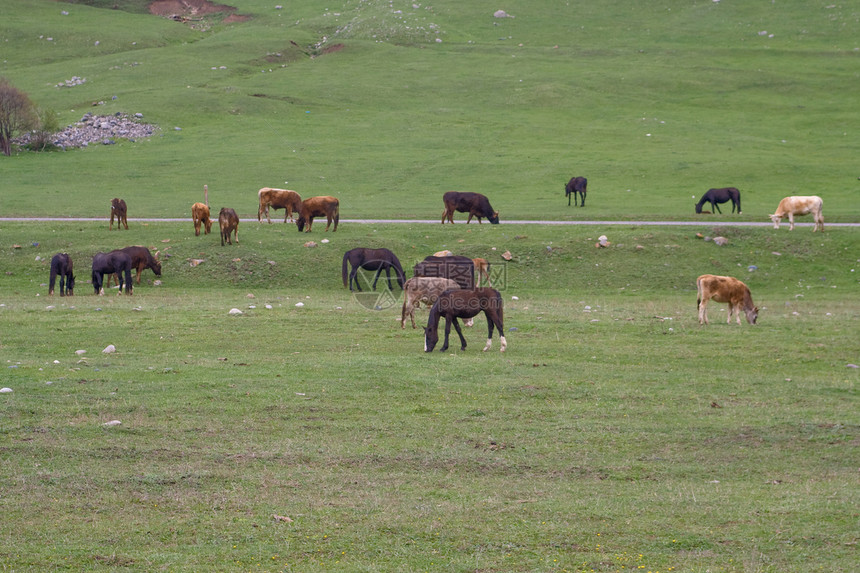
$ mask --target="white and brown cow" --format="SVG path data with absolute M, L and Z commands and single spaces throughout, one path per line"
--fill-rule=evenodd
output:
M 707 302 L 712 299 L 717 302 L 728 303 L 729 307 L 727 324 L 731 322 L 733 313 L 740 325 L 740 313 L 743 309 L 748 323 L 755 324 L 758 316 L 758 308 L 754 306 L 749 288 L 741 281 L 732 277 L 706 274 L 698 277 L 696 281 L 698 296 L 697 301 L 698 315 L 700 324 L 709 324 L 706 309 Z
M 263 187 L 258 192 L 259 201 L 258 216 L 258 221 L 260 221 L 264 212 L 268 222 L 271 225 L 271 220 L 269 216 L 269 207 L 275 210 L 280 209 L 285 209 L 285 215 L 284 222 L 286 223 L 288 218 L 292 223 L 293 219 L 293 213 L 299 213 L 301 209 L 302 200 L 300 196 L 297 192 L 290 190 Z
M 820 230 L 823 232 L 824 228 L 824 224 L 822 212 L 823 202 L 820 196 L 791 196 L 786 197 L 781 200 L 775 213 L 769 216 L 774 224 L 774 228 L 778 230 L 781 219 L 787 216 L 790 224 L 790 230 L 794 229 L 794 216 L 806 215 L 812 213 L 814 220 L 813 232 Z
M 404 284 L 404 300 L 401 318 L 401 328 L 405 329 L 406 315 L 410 317 L 413 329 L 416 328 L 414 317 L 414 310 L 424 303 L 428 308 L 433 305 L 441 294 L 447 290 L 460 289 L 460 285 L 455 280 L 437 277 L 414 277 L 407 280 Z M 472 326 L 472 318 L 464 321 L 465 326 Z

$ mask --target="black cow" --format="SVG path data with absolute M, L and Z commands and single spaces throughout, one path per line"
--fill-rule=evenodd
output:
M 415 265 L 414 270 L 414 276 L 419 277 L 425 277 L 446 278 L 454 280 L 464 289 L 475 289 L 474 270 L 474 261 L 468 257 L 452 255 L 443 257 L 431 256 L 426 257 L 423 261 Z
M 493 210 L 487 197 L 481 194 L 472 192 L 462 192 L 448 191 L 443 196 L 444 208 L 442 219 L 442 224 L 444 224 L 446 219 L 453 225 L 453 215 L 455 211 L 469 213 L 467 225 L 473 217 L 477 217 L 480 225 L 482 218 L 487 218 L 491 224 L 499 224 L 499 219 L 498 212 Z

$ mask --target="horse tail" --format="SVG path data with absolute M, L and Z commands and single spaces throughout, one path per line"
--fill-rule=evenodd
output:
M 350 250 L 344 253 L 342 264 L 342 276 L 343 286 L 347 288 L 348 270 L 348 261 Z

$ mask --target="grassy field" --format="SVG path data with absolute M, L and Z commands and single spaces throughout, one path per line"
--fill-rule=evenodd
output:
M 821 194 L 826 222 L 859 222 L 856 115 L 857 10 L 824 2 L 508 2 L 504 6 L 364 0 L 229 3 L 251 19 L 234 24 L 196 15 L 188 25 L 146 14 L 144 1 L 0 1 L 0 74 L 71 124 L 86 113 L 140 113 L 161 129 L 152 139 L 68 151 L 0 157 L 0 216 L 105 217 L 105 221 L 0 222 L 0 389 L 0 457 L 0 571 L 440 571 L 855 572 L 860 476 L 858 393 L 860 236 L 853 227 L 828 227 L 826 232 L 723 225 L 727 221 L 764 221 L 783 195 Z M 340 283 L 341 256 L 355 246 L 391 248 L 407 267 L 441 248 L 490 260 L 504 302 L 508 352 L 483 352 L 485 319 L 466 331 L 468 350 L 424 353 L 421 329 L 400 329 L 400 291 L 354 296 Z M 442 191 L 482 191 L 501 213 L 502 225 L 342 223 L 337 233 L 298 234 L 294 225 L 240 223 L 238 246 L 221 247 L 217 235 L 194 237 L 189 211 L 206 184 L 214 210 L 226 205 L 252 219 L 260 186 L 279 186 L 341 198 L 341 218 L 439 219 Z M 133 244 L 148 245 L 164 263 L 160 282 L 147 270 L 132 296 L 95 296 L 88 281 L 92 254 Z M 709 327 L 697 324 L 695 278 L 703 272 L 736 276 L 751 286 L 760 324 L 726 325 L 726 305 L 711 303 Z M 702 191 L 727 184 L 742 189 L 744 214 L 709 216 L 696 226 L 646 227 L 636 220 L 688 221 Z M 48 297 L 48 261 L 63 250 L 74 259 L 78 284 L 73 298 Z M 568 209 L 562 187 L 573 174 L 589 177 L 588 207 Z M 130 230 L 107 231 L 109 200 L 117 196 L 129 202 Z M 629 225 L 548 226 L 505 224 L 506 220 L 630 220 Z M 74 75 L 88 80 L 74 89 L 55 86 Z M 729 239 L 722 248 L 696 234 Z M 594 248 L 603 233 L 612 245 Z M 514 18 L 492 18 L 500 7 Z

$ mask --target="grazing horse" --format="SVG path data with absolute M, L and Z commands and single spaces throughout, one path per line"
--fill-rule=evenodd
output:
M 565 192 L 568 199 L 568 205 L 570 206 L 571 194 L 574 199 L 574 206 L 577 206 L 577 193 L 582 202 L 580 206 L 584 207 L 585 200 L 587 192 L 587 179 L 584 177 L 572 177 L 565 187 Z
M 73 295 L 74 284 L 75 278 L 73 274 L 73 263 L 69 255 L 65 253 L 58 253 L 52 257 L 50 269 L 49 295 L 53 295 L 57 276 L 60 276 L 60 296 Z
M 391 282 L 390 271 L 393 267 L 396 273 L 396 279 L 399 286 L 403 289 L 405 278 L 401 263 L 394 253 L 388 249 L 354 248 L 344 253 L 342 264 L 342 276 L 344 287 L 347 287 L 347 277 L 348 263 L 352 266 L 348 276 L 350 290 L 353 291 L 353 284 L 361 292 L 360 282 L 356 276 L 359 268 L 372 271 L 376 271 L 372 285 L 372 290 L 376 289 L 377 282 L 382 270 L 386 272 L 389 290 L 393 290 Z
M 122 294 L 123 286 L 125 286 L 126 294 L 131 295 L 133 287 L 131 275 L 132 261 L 131 257 L 126 253 L 120 250 L 116 250 L 108 253 L 98 253 L 93 257 L 92 270 L 92 282 L 95 294 L 104 295 L 104 275 L 109 275 L 114 273 L 118 274 L 119 294 Z
M 111 216 L 109 230 L 112 230 L 114 220 L 115 216 L 117 220 L 118 230 L 120 229 L 120 225 L 124 225 L 125 229 L 128 230 L 127 217 L 127 204 L 123 199 L 115 198 L 111 200 Z
M 151 269 L 155 275 L 160 277 L 162 268 L 161 263 L 157 258 L 158 252 L 153 256 L 147 247 L 139 246 L 131 246 L 120 249 L 132 258 L 132 269 L 136 269 L 136 283 L 140 285 L 141 281 L 140 277 L 143 270 L 147 269 Z M 107 277 L 107 287 L 110 287 L 111 275 Z M 119 276 L 116 274 L 117 282 L 119 282 Z
M 702 208 L 705 203 L 710 203 L 712 208 L 711 211 L 721 213 L 719 206 L 720 203 L 732 202 L 732 213 L 734 213 L 736 208 L 739 215 L 741 214 L 741 208 L 740 193 L 738 189 L 733 187 L 715 188 L 710 189 L 704 194 L 695 206 L 695 211 L 698 215 L 702 213 Z
M 465 350 L 466 344 L 457 318 L 471 318 L 483 311 L 488 321 L 488 338 L 483 351 L 487 351 L 491 347 L 494 326 L 498 329 L 501 343 L 501 352 L 505 352 L 507 345 L 503 328 L 503 304 L 501 296 L 497 290 L 486 287 L 469 290 L 451 290 L 443 292 L 430 309 L 428 324 L 425 328 L 425 352 L 431 352 L 438 341 L 438 326 L 440 318 L 444 317 L 446 321 L 445 332 L 445 340 L 440 352 L 448 349 L 450 329 L 453 323 L 461 342 L 461 350 Z

